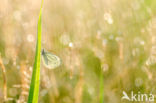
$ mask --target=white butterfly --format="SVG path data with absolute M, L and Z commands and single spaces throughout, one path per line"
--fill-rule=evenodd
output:
M 42 52 L 42 60 L 45 66 L 46 67 L 50 69 L 52 69 L 56 68 L 61 65 L 61 59 L 57 56 L 51 53 L 46 51 L 43 49 Z

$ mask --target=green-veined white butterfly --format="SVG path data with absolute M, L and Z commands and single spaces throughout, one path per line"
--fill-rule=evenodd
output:
M 61 62 L 60 58 L 57 56 L 51 53 L 46 51 L 43 49 L 41 55 L 42 53 L 42 60 L 45 66 L 46 67 L 50 69 L 53 69 L 59 66 L 60 66 Z

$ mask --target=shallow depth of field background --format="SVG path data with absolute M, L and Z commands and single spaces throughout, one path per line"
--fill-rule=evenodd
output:
M 100 97 L 101 93 L 105 93 L 102 99 L 104 99 L 104 103 L 128 103 L 128 101 L 121 101 L 122 91 L 126 91 L 130 95 L 131 91 L 145 93 L 151 93 L 156 94 L 156 14 L 156 0 L 44 0 L 44 3 L 42 19 L 42 48 L 43 48 L 57 55 L 61 58 L 62 62 L 61 66 L 52 70 L 45 68 L 43 64 L 41 70 L 41 83 L 40 88 L 39 103 L 99 103 L 101 99 Z M 37 29 L 37 23 L 41 0 L 0 0 L 0 52 L 6 69 L 8 97 L 8 103 L 23 103 L 27 101 L 29 86 L 34 59 L 36 39 Z M 0 103 L 3 101 L 3 80 L 2 71 L 0 67 Z

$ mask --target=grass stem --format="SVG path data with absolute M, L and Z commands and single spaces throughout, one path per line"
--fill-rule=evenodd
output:
M 3 81 L 3 93 L 4 103 L 7 101 L 7 84 L 6 73 L 6 69 L 3 63 L 3 61 L 1 57 L 1 54 L 0 56 L 0 68 L 2 69 Z

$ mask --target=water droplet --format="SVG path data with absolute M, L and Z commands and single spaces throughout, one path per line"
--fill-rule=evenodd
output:
M 71 41 L 69 44 L 69 47 L 73 48 L 71 47 L 73 47 L 73 43 Z
M 27 37 L 27 41 L 29 42 L 33 42 L 34 40 L 34 38 L 32 34 L 28 34 Z
M 33 67 L 31 65 L 29 68 L 29 71 L 32 71 L 33 69 Z
M 140 40 L 140 44 L 143 45 L 146 43 L 142 40 L 141 42 Z

